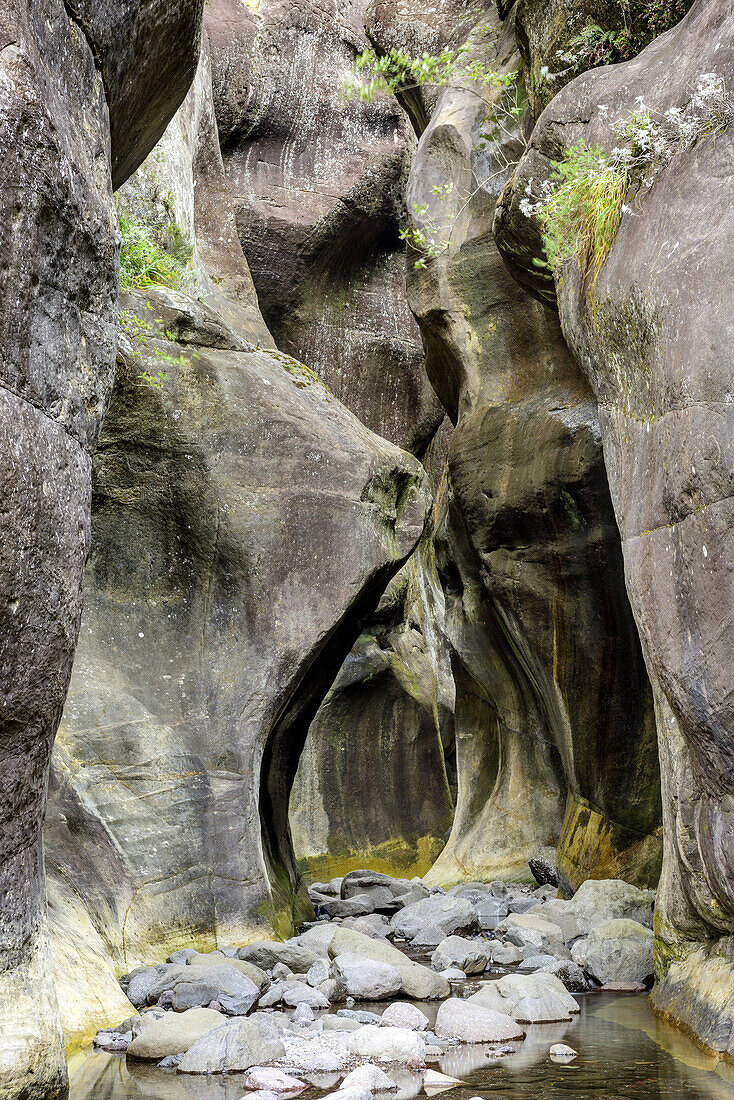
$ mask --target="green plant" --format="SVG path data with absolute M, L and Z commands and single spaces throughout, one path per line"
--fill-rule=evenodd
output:
M 134 361 L 139 360 L 144 353 L 162 365 L 158 368 L 149 370 L 146 366 L 141 367 L 140 376 L 143 382 L 153 388 L 160 389 L 168 379 L 168 372 L 163 368 L 167 365 L 185 366 L 186 356 L 182 353 L 175 355 L 156 345 L 163 341 L 175 342 L 175 334 L 164 328 L 163 322 L 157 319 L 146 320 L 130 310 L 124 309 L 119 312 L 118 323 L 120 329 L 130 340 L 129 358 Z M 152 313 L 154 308 L 148 301 L 145 308 Z
M 537 217 L 540 222 L 547 261 L 556 273 L 564 262 L 574 257 L 580 262 L 584 276 L 591 275 L 593 285 L 607 259 L 624 213 L 634 214 L 628 198 L 646 191 L 677 154 L 704 138 L 721 132 L 734 122 L 734 100 L 717 74 L 708 72 L 700 77 L 696 87 L 682 107 L 670 107 L 662 116 L 651 111 L 640 97 L 635 111 L 616 120 L 610 127 L 621 143 L 608 153 L 598 146 L 589 146 L 582 141 L 567 149 L 562 159 L 553 165 L 550 179 L 543 184 L 538 195 L 533 193 L 533 179 L 529 180 L 518 210 L 526 217 Z M 609 108 L 600 107 L 603 115 Z
M 180 286 L 185 274 L 185 267 L 192 253 L 192 248 L 177 225 L 166 226 L 164 230 L 155 230 L 140 222 L 135 222 L 118 211 L 121 239 L 120 264 L 120 289 L 143 289 L 158 285 L 176 288 Z

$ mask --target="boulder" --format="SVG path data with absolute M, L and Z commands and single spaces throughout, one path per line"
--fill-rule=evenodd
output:
M 205 1008 L 193 1008 L 181 1013 L 166 1013 L 161 1016 L 153 1017 L 146 1013 L 140 1017 L 140 1030 L 128 1047 L 127 1056 L 133 1059 L 156 1060 L 187 1051 L 194 1043 L 210 1032 L 223 1026 L 223 1018 L 219 1012 Z
M 286 965 L 292 973 L 306 974 L 318 957 L 317 953 L 300 943 L 262 940 L 239 948 L 238 957 L 257 966 L 263 970 L 270 970 L 279 963 Z
M 371 1093 L 377 1092 L 392 1091 L 398 1087 L 392 1079 L 377 1066 L 369 1064 L 365 1064 L 354 1070 L 345 1077 L 341 1083 L 339 1092 L 342 1092 L 348 1088 L 354 1087 L 367 1089 Z
M 413 1029 L 398 1027 L 380 1027 L 373 1025 L 365 1025 L 357 1031 L 349 1034 L 346 1041 L 349 1051 L 355 1056 L 377 1061 L 392 1062 L 399 1062 L 413 1066 L 423 1065 L 425 1054 L 425 1042 Z
M 654 938 L 652 930 L 636 921 L 628 919 L 614 919 L 596 925 L 589 934 L 584 947 L 582 964 L 585 970 L 601 983 L 616 982 L 643 982 L 654 974 L 653 949 Z
M 344 953 L 334 957 L 334 964 L 337 978 L 341 980 L 345 988 L 347 995 L 359 1000 L 378 1001 L 387 999 L 399 992 L 402 986 L 402 978 L 400 972 L 389 963 L 351 953 Z
M 454 933 L 470 932 L 478 930 L 478 921 L 476 911 L 470 902 L 465 899 L 442 895 L 424 898 L 400 910 L 391 920 L 391 924 L 396 934 L 408 940 L 412 941 L 426 934 L 443 933 L 435 942 Z
M 325 897 L 316 899 L 314 903 L 319 915 L 326 915 L 331 919 L 349 917 L 357 917 L 372 914 L 375 909 L 375 904 L 370 894 L 362 894 L 346 899 Z M 389 900 L 393 895 L 387 894 Z
M 480 930 L 485 931 L 494 931 L 498 925 L 509 913 L 508 903 L 502 898 L 491 896 L 484 896 L 474 903 Z
M 404 894 L 412 886 L 407 879 L 399 879 L 371 870 L 357 870 L 349 872 L 342 880 L 340 892 L 342 898 L 349 898 L 376 890 L 387 890 L 392 897 L 397 897 Z
M 434 970 L 442 971 L 450 967 L 456 967 L 468 974 L 475 974 L 482 973 L 487 967 L 488 959 L 487 944 L 482 941 L 473 941 L 457 936 L 449 936 L 440 943 L 432 955 L 431 964 Z
M 260 991 L 258 987 L 253 981 L 230 966 L 202 967 L 189 967 L 189 975 L 178 978 L 172 986 L 172 1007 L 177 1012 L 218 1001 L 225 1013 L 232 1016 L 245 1016 L 258 999 Z
M 415 1005 L 407 1002 L 395 1001 L 385 1009 L 380 1018 L 379 1026 L 387 1026 L 405 1028 L 418 1031 L 426 1031 L 429 1027 L 429 1018 Z
M 494 1010 L 472 999 L 464 1000 L 452 997 L 442 1003 L 439 1008 L 434 1029 L 437 1037 L 457 1039 L 462 1042 L 503 1042 L 524 1037 L 524 1033 L 515 1020 L 505 1013 Z
M 279 1069 L 258 1067 L 251 1069 L 242 1085 L 249 1090 L 262 1090 L 278 1094 L 283 1093 L 297 1093 L 309 1087 L 307 1083 L 286 1073 Z
M 564 946 L 563 932 L 559 926 L 542 918 L 525 914 L 512 914 L 499 924 L 496 931 L 497 935 L 522 949 L 528 947 L 534 949 L 536 953 L 547 952 L 554 946 Z
M 277 1038 L 265 1038 L 255 1020 L 235 1019 L 208 1033 L 190 1045 L 178 1064 L 178 1073 L 203 1074 L 233 1072 L 242 1072 L 263 1062 L 276 1060 L 283 1057 L 285 1050 L 283 1042 Z
M 338 1073 L 346 1067 L 350 1059 L 350 1054 L 347 1042 L 352 1033 L 346 1033 L 336 1030 L 310 1035 L 306 1038 L 293 1036 L 284 1036 L 283 1041 L 285 1048 L 284 1061 L 289 1070 L 304 1074 L 323 1073 Z
M 428 1095 L 433 1095 L 459 1086 L 463 1083 L 457 1079 L 430 1069 L 423 1074 L 422 1084 L 424 1092 Z
M 418 1000 L 442 999 L 448 996 L 450 991 L 449 983 L 428 968 L 408 959 L 405 954 L 387 942 L 372 939 L 352 930 L 339 928 L 334 935 L 329 948 L 329 953 L 333 957 L 343 953 L 351 953 L 387 963 L 392 966 L 399 972 L 402 982 L 402 992 L 405 996 Z
M 533 855 L 528 861 L 528 865 L 533 876 L 540 886 L 547 885 L 558 887 L 558 874 L 556 848 L 546 846 Z
M 572 960 L 555 960 L 545 965 L 544 969 L 546 973 L 551 974 L 560 979 L 567 990 L 572 993 L 584 993 L 589 991 L 590 985 L 582 967 Z
M 620 880 L 590 880 L 582 884 L 571 899 L 568 909 L 575 917 L 582 934 L 588 933 L 597 925 L 616 919 L 628 919 L 652 928 L 655 891 L 648 889 L 642 889 Z
M 282 994 L 282 999 L 284 1003 L 292 1007 L 302 1004 L 306 1004 L 312 1008 L 320 1009 L 329 1007 L 329 999 L 320 991 L 303 982 L 288 982 L 284 983 Z
M 561 930 L 564 941 L 567 945 L 583 934 L 575 914 L 571 908 L 571 901 L 555 900 L 547 900 L 535 905 L 527 910 L 527 915 L 538 917 L 558 926 Z
M 304 947 L 319 958 L 329 959 L 328 949 L 338 926 L 332 923 L 324 921 L 316 923 L 299 935 L 290 939 L 286 942 L 291 945 Z
M 510 1016 L 517 1021 L 525 1023 L 538 1023 L 567 1021 L 580 1011 L 578 1003 L 568 992 L 559 978 L 548 973 L 536 973 L 531 975 L 508 974 L 496 981 L 487 983 L 468 999 L 469 1003 L 482 1005 Z
M 328 962 L 324 959 L 318 958 L 312 965 L 307 972 L 306 979 L 309 985 L 315 988 L 319 987 L 321 983 L 329 979 L 330 975 L 330 968 Z
M 513 943 L 496 940 L 491 942 L 488 946 L 492 962 L 502 965 L 512 965 L 520 962 L 523 958 L 522 951 Z

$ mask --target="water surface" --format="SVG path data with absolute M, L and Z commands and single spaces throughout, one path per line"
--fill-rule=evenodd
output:
M 645 995 L 594 994 L 578 997 L 582 1011 L 571 1023 L 528 1026 L 528 1035 L 515 1054 L 499 1059 L 492 1057 L 490 1045 L 461 1045 L 431 1067 L 464 1081 L 464 1086 L 438 1095 L 448 1100 L 467 1100 L 476 1096 L 492 1100 L 734 1100 L 734 1068 L 706 1056 L 680 1031 L 655 1019 Z M 240 1100 L 244 1093 L 244 1075 L 197 1077 L 162 1071 L 157 1066 L 91 1051 L 78 1053 L 70 1061 L 70 1100 Z M 405 1070 L 390 1072 L 400 1091 L 382 1095 L 378 1100 L 406 1100 L 422 1094 L 420 1076 Z M 578 1051 L 578 1059 L 567 1065 L 554 1064 L 547 1055 L 550 1045 L 563 1041 Z M 318 1085 L 301 1094 L 301 1100 L 317 1100 L 338 1086 L 339 1075 L 319 1075 Z M 432 1019 L 437 1006 L 420 1006 Z M 386 1005 L 366 1006 L 380 1012 Z

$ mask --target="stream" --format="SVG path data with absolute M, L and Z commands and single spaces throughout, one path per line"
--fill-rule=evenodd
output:
M 656 1100 L 734 1100 L 734 1067 L 718 1064 L 678 1030 L 656 1019 L 644 994 L 629 995 L 594 993 L 580 996 L 581 1013 L 570 1023 L 527 1026 L 527 1037 L 516 1054 L 495 1059 L 488 1045 L 462 1045 L 434 1062 L 431 1067 L 466 1083 L 443 1094 L 451 1100 L 467 1100 L 476 1096 L 493 1100 Z M 133 1097 L 148 1100 L 241 1100 L 245 1074 L 199 1077 L 163 1071 L 155 1065 L 88 1050 L 70 1057 L 70 1100 L 126 1100 Z M 420 1074 L 389 1068 L 390 1075 L 399 1083 L 399 1091 L 379 1095 L 402 1100 L 423 1094 Z M 320 1085 L 300 1094 L 303 1100 L 316 1100 L 338 1087 L 339 1074 L 312 1077 Z M 569 1042 L 579 1054 L 571 1064 L 554 1064 L 547 1055 L 551 1043 Z M 421 1002 L 421 1008 L 433 1022 L 438 1006 Z M 389 1002 L 359 1005 L 380 1013 Z

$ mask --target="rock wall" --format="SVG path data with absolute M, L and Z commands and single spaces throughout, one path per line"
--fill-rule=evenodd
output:
M 376 612 L 353 648 L 309 730 L 291 796 L 290 821 L 296 855 L 309 878 L 323 881 L 365 866 L 408 877 L 425 874 L 443 847 L 453 820 L 453 805 L 445 761 L 448 755 L 450 770 L 453 745 L 454 686 L 444 634 L 444 600 L 433 557 L 432 530 L 429 526 L 418 549 L 391 584 Z
M 362 25 L 366 0 L 295 1 L 263 0 L 254 13 L 238 0 L 213 0 L 205 17 L 212 42 L 215 102 L 228 182 L 233 193 L 240 237 L 253 274 L 263 315 L 279 347 L 312 367 L 340 400 L 375 432 L 421 455 L 444 416 L 423 372 L 420 337 L 406 301 L 404 249 L 399 237 L 412 136 L 397 103 L 385 97 L 372 105 L 346 101 L 341 87 L 356 54 L 368 45 Z
M 499 102 L 489 103 L 473 87 L 447 87 L 436 100 L 420 138 L 408 185 L 409 210 L 428 208 L 428 216 L 413 219 L 414 230 L 430 235 L 434 253 L 419 270 L 409 264 L 409 299 L 423 333 L 428 375 L 455 425 L 436 535 L 437 556 L 446 596 L 446 619 L 456 685 L 457 805 L 453 832 L 431 873 L 433 881 L 527 875 L 527 859 L 538 846 L 559 843 L 559 863 L 565 888 L 575 888 L 585 877 L 620 877 L 641 883 L 656 882 L 660 864 L 660 800 L 652 696 L 624 586 L 621 550 L 604 468 L 596 404 L 587 382 L 568 352 L 555 316 L 520 290 L 507 273 L 490 233 L 496 200 L 523 146 L 523 132 Z M 474 42 L 473 57 L 503 74 L 520 67 L 513 13 L 499 22 L 488 4 L 486 16 L 468 39 Z M 396 4 L 396 23 L 389 25 L 387 3 L 379 3 L 370 35 L 383 46 L 396 43 L 408 5 Z M 454 21 L 444 12 L 447 40 L 465 16 L 457 4 Z M 503 122 L 495 136 L 488 136 L 487 115 Z M 448 199 L 437 199 L 433 188 L 453 187 Z M 522 104 L 522 86 L 509 93 Z M 408 104 L 417 127 L 421 115 Z
M 384 588 L 422 535 L 428 501 L 421 463 L 365 428 L 305 365 L 276 350 L 261 318 L 223 189 L 206 56 L 191 93 L 162 147 L 120 197 L 126 210 L 151 211 L 162 188 L 194 243 L 189 292 L 156 290 L 124 294 L 115 386 L 94 463 L 91 551 L 85 577 L 85 608 L 72 679 L 54 756 L 52 795 L 46 828 L 51 903 L 62 941 L 55 949 L 58 983 L 65 993 L 67 1038 L 80 1039 L 119 1011 L 119 990 L 112 996 L 114 973 L 191 943 L 207 948 L 281 929 L 311 912 L 295 867 L 287 819 L 289 793 L 309 723 Z M 96 999 L 84 1002 L 84 985 L 98 988 Z M 75 934 L 85 947 L 80 953 L 69 946 Z
M 628 198 L 612 247 L 595 283 L 583 278 L 576 260 L 565 263 L 557 279 L 558 303 L 564 333 L 598 400 L 606 466 L 622 542 L 626 582 L 654 692 L 663 786 L 665 857 L 656 910 L 656 986 L 652 1000 L 660 1012 L 686 1026 L 708 1046 L 731 1055 L 734 1049 L 732 933 L 734 929 L 731 815 L 733 770 L 730 669 L 732 634 L 731 377 L 732 221 L 731 125 L 701 134 L 693 146 L 680 149 L 647 188 Z M 730 103 L 734 16 L 730 6 L 697 1 L 684 21 L 625 65 L 589 73 L 570 84 L 546 108 L 504 201 L 496 232 L 515 265 L 539 240 L 537 224 L 520 213 L 520 200 L 531 177 L 536 189 L 565 148 L 582 139 L 608 149 L 619 140 L 611 128 L 638 108 L 640 98 L 658 119 L 670 107 L 685 109 L 704 73 L 723 77 Z M 526 284 L 533 285 L 530 264 L 524 264 Z
M 66 1069 L 46 942 L 46 914 L 41 826 L 45 804 L 49 757 L 70 674 L 80 617 L 82 572 L 89 541 L 91 457 L 111 391 L 114 365 L 118 234 L 112 199 L 112 172 L 119 179 L 151 149 L 155 129 L 163 128 L 181 101 L 197 59 L 201 0 L 149 3 L 139 13 L 124 3 L 64 5 L 57 0 L 9 0 L 0 11 L 0 146 L 2 190 L 0 201 L 0 390 L 2 405 L 0 601 L 0 758 L 3 774 L 0 825 L 0 1096 L 33 1098 L 60 1095 L 65 1090 Z M 147 100 L 149 73 L 166 68 L 166 81 Z M 171 35 L 163 45 L 153 32 L 164 17 Z M 123 113 L 126 126 L 115 125 Z

